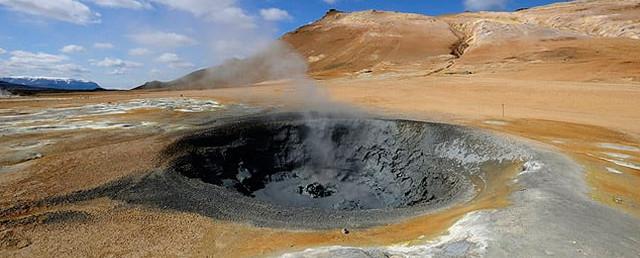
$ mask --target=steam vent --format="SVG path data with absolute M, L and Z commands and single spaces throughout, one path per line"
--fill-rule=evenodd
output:
M 471 179 L 486 163 L 503 161 L 502 157 L 491 158 L 496 148 L 485 135 L 455 126 L 414 121 L 365 118 L 354 118 L 326 115 L 279 114 L 274 116 L 255 117 L 221 123 L 209 129 L 181 139 L 167 150 L 171 158 L 170 173 L 185 186 L 179 190 L 198 198 L 213 198 L 208 201 L 198 202 L 198 210 L 218 218 L 249 221 L 261 225 L 309 228 L 329 228 L 345 226 L 370 226 L 392 221 L 398 218 L 421 214 L 466 200 L 476 193 Z

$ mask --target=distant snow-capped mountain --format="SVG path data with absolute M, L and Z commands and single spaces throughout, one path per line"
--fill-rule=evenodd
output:
M 9 83 L 41 88 L 61 90 L 93 90 L 102 89 L 97 83 L 90 81 L 79 79 L 62 78 L 48 77 L 38 77 L 16 76 L 11 76 L 9 77 L 4 77 L 0 78 L 0 81 L 8 82 Z

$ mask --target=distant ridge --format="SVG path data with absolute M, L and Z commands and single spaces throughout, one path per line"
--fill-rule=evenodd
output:
M 0 78 L 0 80 L 11 84 L 27 86 L 34 88 L 39 88 L 51 90 L 76 91 L 82 91 L 103 90 L 97 83 L 91 81 L 79 79 L 62 78 L 50 77 L 41 77 L 19 76 L 10 76 L 6 77 Z

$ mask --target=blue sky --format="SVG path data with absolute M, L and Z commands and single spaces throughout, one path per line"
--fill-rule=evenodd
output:
M 0 50 L 0 76 L 40 76 L 80 78 L 92 80 L 107 88 L 130 88 L 151 80 L 171 80 L 196 69 L 217 64 L 229 58 L 246 56 L 287 32 L 319 18 L 330 8 L 346 11 L 353 11 L 371 9 L 400 11 L 436 15 L 461 12 L 467 10 L 509 10 L 558 2 L 552 0 L 338 0 L 124 0 L 0 0 Z

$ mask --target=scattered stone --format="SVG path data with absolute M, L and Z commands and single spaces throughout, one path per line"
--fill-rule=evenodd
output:
M 346 228 L 344 228 L 341 230 L 342 234 L 346 235 L 350 233 L 350 231 Z
M 43 157 L 44 156 L 40 153 L 34 153 L 34 154 L 29 156 L 28 159 L 29 160 L 33 160 L 38 159 Z
M 321 198 L 330 196 L 337 191 L 329 187 L 320 184 L 316 182 L 312 183 L 305 186 L 299 186 L 298 189 L 298 193 L 301 194 L 305 194 L 310 196 L 313 198 Z
M 623 199 L 622 198 L 618 196 L 614 196 L 613 199 L 614 202 L 618 204 L 622 204 L 623 203 Z
M 471 71 L 464 70 L 460 71 L 455 71 L 445 72 L 445 74 L 450 75 L 471 75 L 474 73 Z
M 523 165 L 522 170 L 519 174 L 520 175 L 524 174 L 529 173 L 535 172 L 541 169 L 543 165 L 541 162 L 537 161 L 528 161 Z
M 44 156 L 40 153 L 29 153 L 28 155 L 23 158 L 19 160 L 19 163 L 30 161 L 42 158 Z

